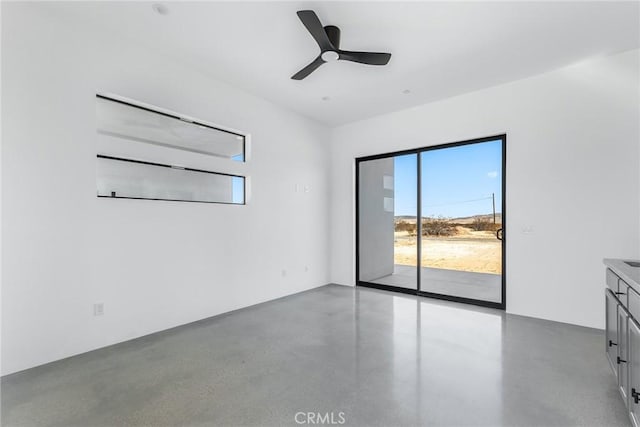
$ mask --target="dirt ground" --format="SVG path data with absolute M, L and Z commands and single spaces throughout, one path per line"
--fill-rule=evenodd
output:
M 489 231 L 473 231 L 464 227 L 458 227 L 457 235 L 450 237 L 436 237 L 424 236 L 422 240 L 422 266 L 476 272 L 493 273 L 500 274 L 502 270 L 501 242 L 497 240 L 494 233 Z M 417 240 L 415 236 L 409 236 L 407 232 L 395 232 L 394 256 L 396 264 L 409 265 L 416 265 L 416 252 Z

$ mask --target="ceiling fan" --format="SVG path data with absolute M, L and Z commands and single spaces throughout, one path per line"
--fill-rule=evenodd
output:
M 324 63 L 343 60 L 372 65 L 385 65 L 390 61 L 391 53 L 359 52 L 347 51 L 339 49 L 340 41 L 340 29 L 335 26 L 327 26 L 323 27 L 315 12 L 311 10 L 303 10 L 296 12 L 299 18 L 312 36 L 320 48 L 320 54 L 315 60 L 295 74 L 290 78 L 296 80 L 302 80 Z

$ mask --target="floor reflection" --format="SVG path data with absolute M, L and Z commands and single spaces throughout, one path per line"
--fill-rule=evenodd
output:
M 445 422 L 442 416 L 446 414 L 446 423 L 495 425 L 501 423 L 503 413 L 502 406 L 502 331 L 504 320 L 504 313 L 500 311 L 380 291 L 380 299 L 375 302 L 375 312 L 363 313 L 360 305 L 356 303 L 356 355 L 362 376 L 374 365 L 378 365 L 376 379 L 367 379 L 379 390 L 387 390 L 389 394 L 385 397 L 402 411 L 404 419 L 416 424 Z M 372 300 L 377 299 L 371 295 L 377 291 L 356 289 L 356 300 L 365 296 L 367 300 L 365 305 L 370 310 Z M 374 328 L 369 323 L 373 317 L 378 319 Z

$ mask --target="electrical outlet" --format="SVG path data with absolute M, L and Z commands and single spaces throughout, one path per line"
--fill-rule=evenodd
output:
M 282 277 L 286 277 L 287 273 L 287 271 L 283 269 L 281 273 Z
M 94 304 L 93 308 L 94 316 L 100 316 L 104 315 L 104 304 L 102 303 L 97 303 L 99 304 Z
M 305 266 L 304 269 L 305 272 L 308 272 L 309 271 L 309 267 L 307 266 Z

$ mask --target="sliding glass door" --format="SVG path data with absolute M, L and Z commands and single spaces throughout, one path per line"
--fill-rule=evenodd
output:
M 423 220 L 421 271 L 421 290 L 430 293 L 498 303 L 502 302 L 502 242 L 497 234 L 502 227 L 502 140 L 497 140 L 425 151 L 420 154 L 422 167 L 421 184 L 422 222 Z
M 359 285 L 406 292 L 500 308 L 504 308 L 505 285 L 503 272 L 504 252 L 503 226 L 504 222 L 504 193 L 505 135 L 476 140 L 430 147 L 357 159 L 357 280 Z

